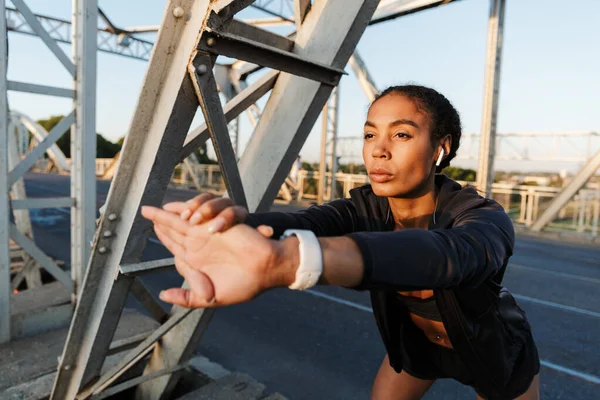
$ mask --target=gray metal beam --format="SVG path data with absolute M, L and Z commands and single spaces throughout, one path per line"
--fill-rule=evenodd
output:
M 11 319 L 10 296 L 11 291 L 10 266 L 9 228 L 10 224 L 9 191 L 10 187 L 8 175 L 9 174 L 8 155 L 8 124 L 9 118 L 7 96 L 7 50 L 5 0 L 0 0 L 0 11 L 3 13 L 0 16 L 0 343 L 4 343 L 10 341 L 11 335 Z
M 284 51 L 274 47 L 266 45 L 256 41 L 227 33 L 214 31 L 202 36 L 198 49 L 218 55 L 222 55 L 246 61 L 263 66 L 286 72 L 324 83 L 334 86 L 338 83 L 341 75 L 345 74 L 343 69 L 329 66 L 288 51 Z
M 55 400 L 72 400 L 83 386 L 98 376 L 107 352 L 133 278 L 119 275 L 119 265 L 139 262 L 150 231 L 150 223 L 139 214 L 140 205 L 160 206 L 189 128 L 199 104 L 187 72 L 187 65 L 196 46 L 199 35 L 211 6 L 211 0 L 173 1 L 167 3 L 161 29 L 141 90 L 140 98 L 132 119 L 128 138 L 123 148 L 117 172 L 110 189 L 106 204 L 105 217 L 100 223 L 82 290 L 60 362 L 51 398 Z
M 152 51 L 153 43 L 148 41 L 123 34 L 113 34 L 107 30 L 97 29 L 98 43 L 98 51 L 119 55 L 140 60 L 148 60 Z M 51 17 L 39 15 L 35 15 L 40 25 L 45 28 L 48 33 L 54 41 L 64 43 L 71 43 L 71 22 Z M 24 15 L 17 10 L 11 8 L 7 8 L 7 15 L 11 22 L 8 27 L 9 31 L 35 36 L 39 35 L 31 28 L 25 19 Z
M 71 196 L 75 202 L 71 209 L 71 274 L 74 286 L 74 293 L 75 299 L 79 294 L 91 250 L 91 243 L 93 239 L 96 227 L 96 180 L 95 165 L 97 141 L 96 136 L 96 99 L 97 39 L 96 34 L 98 14 L 98 7 L 97 0 L 73 0 L 73 43 L 72 50 L 76 73 L 74 83 L 75 96 L 74 100 L 75 120 L 71 128 Z
M 8 90 L 37 94 L 53 96 L 71 98 L 75 97 L 75 91 L 71 89 L 60 88 L 47 86 L 15 81 L 8 81 Z
M 12 169 L 8 175 L 8 180 L 10 187 L 27 172 L 43 155 L 67 130 L 69 126 L 75 121 L 74 111 L 59 122 L 49 133 L 47 137 L 32 150 L 16 167 Z
M 162 324 L 168 320 L 169 314 L 156 299 L 139 278 L 135 278 L 131 286 L 131 292 L 140 303 L 149 312 L 156 321 Z
M 270 71 L 249 86 L 225 104 L 223 110 L 227 124 L 237 117 L 243 112 L 273 88 L 279 75 L 279 71 Z M 209 132 L 206 124 L 202 124 L 201 126 L 195 129 L 188 134 L 180 156 L 180 160 L 187 158 L 191 153 L 210 138 Z
M 377 11 L 373 17 L 369 25 L 373 25 L 384 22 L 396 19 L 400 17 L 408 15 L 453 2 L 458 0 L 392 0 L 388 1 L 382 1 Z
M 50 50 L 58 59 L 72 76 L 75 76 L 75 66 L 64 52 L 44 28 L 35 16 L 27 6 L 23 0 L 12 0 L 13 3 L 23 16 L 32 29 L 42 40 Z
M 233 199 L 236 204 L 246 208 L 247 204 L 234 150 L 229 135 L 227 123 L 222 109 L 217 87 L 212 70 L 213 62 L 210 55 L 206 53 L 199 52 L 189 69 L 189 71 L 212 141 L 229 196 Z
M 600 167 L 600 149 L 587 163 L 570 181 L 552 201 L 543 213 L 533 224 L 530 229 L 535 232 L 539 232 L 553 220 L 558 214 L 577 193 L 590 179 Z
M 121 265 L 120 270 L 121 274 L 128 275 L 132 275 L 139 276 L 147 273 L 160 271 L 173 268 L 175 264 L 174 263 L 174 258 L 169 258 L 165 259 L 155 260 L 133 264 Z
M 500 80 L 502 47 L 503 41 L 503 34 L 505 7 L 505 0 L 490 0 L 490 13 L 488 25 L 488 33 L 486 57 L 486 65 L 482 123 L 480 143 L 479 160 L 477 174 L 477 185 L 480 190 L 484 192 L 484 196 L 491 197 L 491 187 L 494 180 L 494 161 L 496 145 L 496 135 Z
M 352 69 L 355 74 L 360 85 L 369 103 L 373 101 L 378 93 L 379 92 L 374 81 L 367 68 L 365 63 L 360 55 L 356 49 L 349 61 L 349 65 Z
M 54 208 L 65 207 L 69 207 L 73 206 L 74 202 L 73 198 L 66 197 L 60 198 L 47 198 L 31 198 L 10 200 L 13 210 L 36 209 Z
M 61 282 L 67 289 L 72 290 L 73 286 L 71 280 L 65 271 L 61 270 L 35 243 L 20 232 L 15 225 L 11 224 L 9 229 L 11 238 L 43 267 L 49 273 L 57 280 Z
M 296 30 L 299 31 L 306 16 L 310 8 L 311 4 L 311 0 L 294 0 L 294 18 L 296 26 Z
M 313 82 L 287 74 L 282 74 L 271 94 L 255 132 L 247 146 L 240 162 L 240 168 L 249 204 L 249 211 L 267 210 L 270 206 L 316 120 L 331 92 L 331 86 Z M 338 2 L 331 0 L 314 3 L 304 22 L 302 30 L 297 34 L 295 51 L 300 56 L 337 68 L 345 66 L 377 6 L 378 1 L 350 1 Z

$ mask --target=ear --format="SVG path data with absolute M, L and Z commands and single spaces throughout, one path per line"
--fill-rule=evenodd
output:
M 447 135 L 442 139 L 441 144 L 441 145 L 444 150 L 444 154 L 445 154 L 444 158 L 448 155 L 450 154 L 452 145 L 452 137 L 451 135 Z

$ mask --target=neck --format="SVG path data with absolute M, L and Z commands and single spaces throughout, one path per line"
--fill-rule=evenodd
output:
M 397 228 L 405 229 L 408 228 L 417 228 L 428 229 L 430 219 L 435 210 L 438 196 L 436 186 L 431 184 L 431 189 L 427 191 L 420 196 L 412 198 L 399 198 L 389 197 L 388 200 L 395 223 Z

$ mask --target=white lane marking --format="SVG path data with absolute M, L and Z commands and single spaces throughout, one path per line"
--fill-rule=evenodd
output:
M 541 365 L 559 372 L 561 372 L 595 384 L 600 384 L 600 377 L 599 377 L 569 368 L 550 362 L 546 360 L 540 360 Z
M 527 266 L 510 262 L 508 268 L 512 268 L 521 269 L 534 272 L 538 272 L 560 277 L 578 280 L 593 283 L 600 284 L 600 279 L 573 274 L 555 271 L 534 267 Z
M 153 237 L 149 237 L 148 240 L 149 241 L 156 244 L 163 246 L 164 246 L 160 240 L 157 240 L 159 239 Z
M 540 360 L 541 365 L 554 370 L 576 378 L 581 379 L 596 384 L 600 384 L 600 377 L 559 365 L 546 360 Z M 310 289 L 303 291 L 310 294 L 339 304 L 348 306 L 365 312 L 373 313 L 372 309 L 363 305 L 350 301 L 342 299 L 313 290 Z
M 600 313 L 584 309 L 579 308 L 539 299 L 517 294 L 512 295 L 517 299 L 537 304 L 577 313 L 594 317 L 600 318 Z
M 304 291 L 314 296 L 323 298 L 339 304 L 345 305 L 359 310 L 368 312 L 373 313 L 372 308 L 353 302 L 342 299 L 332 296 L 328 295 L 324 293 L 309 289 Z

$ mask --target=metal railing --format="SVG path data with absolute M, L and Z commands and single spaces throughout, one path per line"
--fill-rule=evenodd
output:
M 501 204 L 514 222 L 530 227 L 562 189 L 554 187 L 538 186 L 498 183 L 493 183 L 492 188 L 492 197 Z M 583 233 L 590 233 L 594 236 L 598 235 L 600 220 L 600 184 L 588 184 L 586 188 L 580 190 L 576 196 L 561 210 L 553 222 L 548 225 L 550 229 L 566 230 Z M 172 184 L 181 187 L 199 189 L 194 182 L 192 172 L 201 189 L 217 193 L 225 193 L 225 186 L 219 165 L 195 164 L 190 164 L 191 171 L 182 164 L 175 169 L 172 179 Z M 288 201 L 316 201 L 317 195 L 319 172 L 315 171 L 300 170 L 295 183 L 288 177 L 280 193 L 280 199 Z M 339 172 L 335 175 L 337 191 L 341 196 L 336 197 L 349 197 L 349 190 L 369 183 L 368 175 L 362 174 L 350 174 Z M 101 177 L 114 159 L 96 159 L 96 174 Z M 49 171 L 48 160 L 40 160 L 36 166 L 38 171 Z M 336 198 L 329 191 L 323 195 L 326 202 Z M 326 182 L 325 187 L 330 187 L 331 173 L 326 173 L 325 178 Z M 458 181 L 462 186 L 474 185 L 474 182 Z

